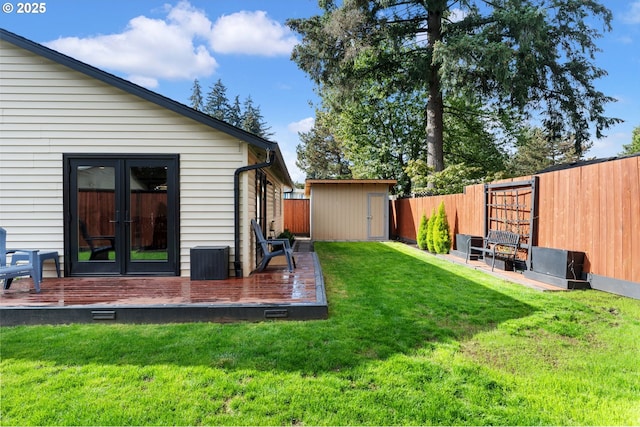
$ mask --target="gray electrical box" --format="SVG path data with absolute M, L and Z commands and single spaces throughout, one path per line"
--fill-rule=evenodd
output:
M 229 262 L 229 246 L 197 246 L 190 249 L 191 275 L 191 280 L 224 280 L 228 278 Z

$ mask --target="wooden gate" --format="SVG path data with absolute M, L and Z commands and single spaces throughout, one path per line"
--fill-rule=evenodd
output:
M 310 199 L 284 199 L 284 228 L 299 236 L 310 236 Z

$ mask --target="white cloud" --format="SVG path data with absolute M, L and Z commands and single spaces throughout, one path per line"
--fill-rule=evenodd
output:
M 140 86 L 151 89 L 158 87 L 159 83 L 157 79 L 155 78 L 137 75 L 129 75 L 128 80 Z
M 44 44 L 49 47 L 97 67 L 125 74 L 129 80 L 149 88 L 156 88 L 160 80 L 191 80 L 212 75 L 219 65 L 210 51 L 266 56 L 289 55 L 297 41 L 293 33 L 285 26 L 269 18 L 265 11 L 244 11 L 221 17 L 213 24 L 204 11 L 194 7 L 186 0 L 182 0 L 174 6 L 165 5 L 166 19 L 156 19 L 140 16 L 131 19 L 125 29 L 119 33 L 82 38 L 74 37 L 63 37 Z
M 306 177 L 306 173 L 299 169 L 296 164 L 297 156 L 297 152 L 289 150 L 284 150 L 282 151 L 285 162 L 290 175 L 294 183 L 304 183 Z
M 191 36 L 199 36 L 205 39 L 209 37 L 212 29 L 212 23 L 208 18 L 204 12 L 195 8 L 187 1 L 180 1 L 177 6 L 173 7 L 169 5 L 166 6 L 168 13 L 167 18 L 175 24 L 187 34 Z
M 309 117 L 296 122 L 290 123 L 287 127 L 288 131 L 296 134 L 300 132 L 309 132 L 313 128 L 315 121 L 314 117 Z
M 265 11 L 243 11 L 220 17 L 214 24 L 210 40 L 211 46 L 215 52 L 231 54 L 232 53 L 269 56 L 289 55 L 298 41 L 293 33 L 288 28 L 276 21 L 269 18 Z
M 615 156 L 622 152 L 622 144 L 628 144 L 631 140 L 631 133 L 623 132 L 615 132 L 601 139 L 593 141 L 593 145 L 587 154 L 587 157 L 605 158 Z
M 151 19 L 144 16 L 139 16 L 130 20 L 126 29 L 121 33 L 83 38 L 71 37 L 60 38 L 44 44 L 49 47 L 97 67 L 124 73 L 131 80 L 148 87 L 157 87 L 159 79 L 179 80 L 211 75 L 216 69 L 218 65 L 204 45 L 194 45 L 194 37 L 199 36 L 204 38 L 210 33 L 211 23 L 202 12 L 195 9 L 187 2 L 181 2 L 168 11 L 167 20 Z
M 636 24 L 640 24 L 640 1 L 635 1 L 630 4 L 629 12 L 625 15 L 624 20 L 629 23 Z
M 633 43 L 633 39 L 631 37 L 627 36 L 620 36 L 618 39 L 619 42 L 623 44 L 631 44 Z
M 274 134 L 274 139 L 279 145 L 288 170 L 291 177 L 294 182 L 304 182 L 307 174 L 300 170 L 295 163 L 297 159 L 297 153 L 296 149 L 300 141 L 297 134 L 297 127 L 292 128 L 291 126 L 305 121 L 305 120 L 287 125 L 275 125 L 273 128 Z

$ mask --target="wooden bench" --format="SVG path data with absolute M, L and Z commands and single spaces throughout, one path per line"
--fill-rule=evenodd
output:
M 495 261 L 497 257 L 508 260 L 515 261 L 519 246 L 521 236 L 519 234 L 502 230 L 489 230 L 487 236 L 483 238 L 483 242 L 482 246 L 471 246 L 471 238 L 469 241 L 467 251 L 466 263 L 468 263 L 470 254 L 472 250 L 480 251 L 484 254 L 491 254 L 492 258 L 492 272 L 495 266 Z

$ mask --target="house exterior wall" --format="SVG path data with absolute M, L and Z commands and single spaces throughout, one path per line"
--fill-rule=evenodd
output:
M 2 100 L 0 120 L 2 131 L 0 138 L 0 225 L 8 230 L 8 246 L 55 250 L 64 254 L 63 153 L 156 154 L 178 154 L 180 158 L 180 237 L 180 275 L 190 275 L 190 247 L 202 245 L 230 246 L 230 268 L 234 254 L 234 170 L 248 163 L 249 149 L 245 142 L 103 82 L 0 40 L 0 96 Z M 250 206 L 250 193 L 253 182 L 244 174 L 241 180 L 242 248 L 248 248 L 248 220 L 245 212 Z M 51 267 L 45 264 L 45 277 L 52 274 Z M 244 275 L 249 273 L 245 262 Z
M 388 240 L 388 192 L 389 184 L 363 183 L 312 183 L 310 188 L 311 202 L 310 213 L 311 229 L 311 239 L 316 240 Z M 373 212 L 372 215 L 379 219 L 381 215 L 385 220 L 383 236 L 373 237 L 369 233 L 369 194 L 383 196 L 386 202 L 379 212 Z
M 283 186 L 277 184 L 279 179 L 272 173 L 268 169 L 266 170 L 269 181 L 275 185 L 268 185 L 267 214 L 269 221 L 274 221 L 274 228 L 275 236 L 278 236 L 284 229 L 284 219 L 283 208 L 284 190 Z
M 284 186 L 279 177 L 273 171 L 273 166 L 262 170 L 267 174 L 267 179 L 270 183 L 267 187 L 267 218 L 268 222 L 274 221 L 275 233 L 276 236 L 283 231 L 284 220 L 282 204 L 284 196 Z M 256 178 L 256 171 L 251 171 L 246 174 L 247 183 L 247 198 L 246 202 L 249 218 L 242 220 L 243 224 L 248 223 L 257 217 L 257 194 L 255 182 Z M 250 228 L 246 228 L 247 247 L 243 252 L 243 258 L 248 262 L 242 267 L 251 271 L 257 266 L 256 253 L 256 237 Z M 251 153 L 249 156 L 249 164 L 263 163 L 264 159 L 260 159 Z M 268 235 L 269 230 L 267 229 L 262 232 Z

